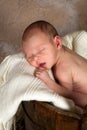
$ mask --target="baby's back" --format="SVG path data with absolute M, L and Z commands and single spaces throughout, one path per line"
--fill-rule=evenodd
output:
M 54 74 L 56 78 L 59 82 L 61 85 L 62 86 L 72 90 L 71 98 L 73 98 L 77 104 L 78 104 L 82 106 L 86 105 L 87 103 L 87 60 L 73 52 L 69 50 L 65 55 L 64 60 L 65 61 L 61 63 L 56 69 L 56 71 L 54 71 Z
M 81 57 L 77 55 L 75 56 L 74 56 L 76 60 L 75 61 L 77 62 L 74 62 L 75 66 L 73 67 L 72 65 L 73 70 L 72 68 L 73 72 L 72 74 L 73 78 L 73 90 L 72 97 L 75 101 L 76 103 L 82 106 L 85 106 L 87 103 L 87 60 L 82 58 L 83 57 Z

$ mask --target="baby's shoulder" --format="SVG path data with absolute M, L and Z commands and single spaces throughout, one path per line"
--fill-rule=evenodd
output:
M 70 72 L 68 67 L 68 70 L 67 68 L 65 69 L 60 68 L 62 69 L 56 69 L 58 70 L 54 71 L 54 75 L 57 80 L 63 82 L 67 82 L 72 80 L 71 70 Z

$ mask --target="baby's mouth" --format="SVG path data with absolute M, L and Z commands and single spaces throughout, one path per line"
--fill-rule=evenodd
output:
M 44 68 L 45 68 L 46 63 L 41 63 L 40 62 L 39 67 Z

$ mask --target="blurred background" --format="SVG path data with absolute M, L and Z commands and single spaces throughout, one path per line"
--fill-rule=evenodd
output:
M 0 53 L 4 53 L 6 55 L 14 53 L 19 49 L 21 42 L 22 33 L 27 26 L 33 22 L 39 20 L 45 20 L 49 22 L 54 25 L 57 30 L 61 36 L 63 36 L 68 33 L 79 30 L 87 30 L 87 0 L 0 0 Z

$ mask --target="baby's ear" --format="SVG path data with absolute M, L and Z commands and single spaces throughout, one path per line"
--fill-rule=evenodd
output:
M 55 42 L 58 49 L 61 49 L 62 47 L 62 42 L 60 37 L 59 36 L 55 36 L 54 38 L 54 42 Z

